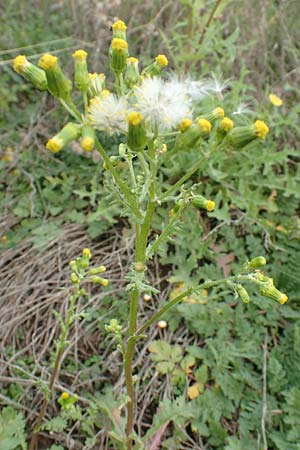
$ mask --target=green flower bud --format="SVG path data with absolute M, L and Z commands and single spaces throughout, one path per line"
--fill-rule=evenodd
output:
M 248 270 L 253 270 L 257 269 L 266 265 L 266 260 L 263 256 L 259 256 L 252 259 L 252 260 L 248 262 L 246 266 Z
M 91 275 L 95 275 L 100 273 L 104 273 L 106 271 L 106 267 L 103 265 L 95 268 L 91 268 L 89 271 L 90 276 Z
M 81 134 L 82 138 L 81 143 L 80 142 L 82 148 L 87 152 L 88 152 L 92 151 L 95 145 L 95 132 L 93 128 L 87 125 L 86 125 L 82 127 Z
M 73 274 L 72 272 L 70 278 L 73 284 L 77 284 L 79 283 L 79 279 L 77 275 L 73 272 Z
M 37 89 L 42 90 L 47 90 L 48 87 L 46 75 L 44 71 L 40 69 L 36 66 L 28 61 L 24 55 L 18 55 L 14 60 L 13 66 L 15 71 L 23 76 L 27 80 L 31 82 Z
M 77 139 L 80 133 L 80 125 L 75 124 L 70 122 L 56 135 L 52 138 L 48 140 L 46 144 L 46 148 L 52 152 L 55 153 L 61 150 L 64 146 Z
M 77 266 L 76 261 L 72 260 L 69 262 L 69 265 L 72 271 L 76 271 L 77 270 Z
M 210 133 L 212 126 L 210 122 L 205 119 L 201 118 L 197 120 L 197 123 L 190 126 L 189 122 L 186 122 L 186 128 L 181 134 L 176 137 L 175 147 L 179 150 L 186 150 L 191 148 L 197 144 L 201 140 L 199 139 L 207 137 Z M 179 124 L 179 126 L 183 126 L 183 124 Z M 183 119 L 186 120 L 188 119 Z
M 127 144 L 130 149 L 135 152 L 142 151 L 145 147 L 147 143 L 147 138 L 145 130 L 143 123 L 143 117 L 141 113 L 133 111 L 133 112 L 129 113 L 127 117 L 128 127 Z
M 76 50 L 72 55 L 75 61 L 75 78 L 74 76 L 76 88 L 80 91 L 87 92 L 89 84 L 90 84 L 90 80 L 88 72 L 86 60 L 87 56 L 87 52 L 83 50 Z
M 127 58 L 127 63 L 125 75 L 125 82 L 128 87 L 131 88 L 140 82 L 140 75 L 138 65 L 138 59 L 137 59 L 133 57 L 129 57 L 131 58 Z
M 204 197 L 200 195 L 195 195 L 192 200 L 192 204 L 194 207 L 207 210 L 209 212 L 213 211 L 215 207 L 215 203 L 213 200 L 209 200 Z
M 159 75 L 162 71 L 168 64 L 168 60 L 165 55 L 161 54 L 155 58 L 155 61 L 145 68 L 142 73 L 142 76 L 155 76 Z
M 264 140 L 267 134 L 268 134 L 269 130 L 268 126 L 261 120 L 257 120 L 253 125 L 237 127 L 235 127 L 228 133 L 227 137 L 228 141 L 232 146 L 237 148 L 241 148 L 258 138 Z
M 66 101 L 70 101 L 70 93 L 72 89 L 72 84 L 70 80 L 64 75 L 57 61 L 57 57 L 47 53 L 40 58 L 38 65 L 45 70 L 46 75 L 48 84 L 48 89 L 51 94 L 55 97 L 62 99 Z
M 122 329 L 122 327 L 119 323 L 117 319 L 111 319 L 110 323 L 107 325 L 105 325 L 105 330 L 108 332 L 116 334 L 120 334 Z
M 126 31 L 127 27 L 125 23 L 121 20 L 117 20 L 112 26 L 113 36 L 113 38 L 118 38 L 122 39 L 126 41 Z
M 92 282 L 96 284 L 100 284 L 105 287 L 108 286 L 109 282 L 109 280 L 107 279 L 102 278 L 97 276 L 93 276 L 91 280 Z
M 127 42 L 123 39 L 118 38 L 114 38 L 112 41 L 110 49 L 110 66 L 113 71 L 117 73 L 121 73 L 125 70 L 126 66 L 126 62 L 128 57 L 128 46 Z
M 278 290 L 272 283 L 261 283 L 259 287 L 259 290 L 261 295 L 272 299 L 282 304 L 286 303 L 288 299 L 287 295 Z
M 248 293 L 244 287 L 242 285 L 238 284 L 234 286 L 239 296 L 244 303 L 249 303 L 250 299 Z
M 224 111 L 224 109 L 220 107 L 216 107 L 215 109 L 208 113 L 200 116 L 199 115 L 198 120 L 200 119 L 204 119 L 212 123 L 219 119 L 223 119 L 225 114 Z

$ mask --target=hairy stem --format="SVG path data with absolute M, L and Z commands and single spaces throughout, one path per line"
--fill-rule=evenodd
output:
M 105 162 L 114 179 L 125 198 L 132 212 L 139 220 L 143 218 L 143 216 L 139 209 L 136 201 L 129 188 L 127 184 L 123 182 L 110 160 L 99 140 L 96 137 L 95 141 L 95 145 Z
M 127 421 L 126 425 L 127 445 L 127 450 L 132 450 L 133 442 L 132 436 L 134 423 L 135 407 L 135 397 L 132 370 L 133 359 L 135 351 L 137 318 L 138 312 L 138 303 L 140 294 L 140 290 L 137 287 L 131 291 L 130 300 L 129 325 L 129 333 L 127 346 L 124 359 L 124 368 L 126 384 L 126 388 L 129 399 L 127 406 Z M 149 198 L 144 219 L 141 225 L 136 224 L 135 255 L 135 262 L 145 264 L 146 260 L 146 253 L 147 243 L 150 231 L 152 218 L 154 214 L 157 203 L 155 196 L 155 187 L 157 166 L 155 159 L 155 150 L 153 144 L 149 144 L 150 171 L 150 177 Z

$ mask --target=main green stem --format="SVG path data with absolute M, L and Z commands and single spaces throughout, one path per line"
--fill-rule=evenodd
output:
M 140 291 L 137 286 L 131 291 L 130 298 L 130 305 L 128 341 L 124 359 L 124 365 L 126 388 L 129 399 L 127 406 L 127 422 L 126 426 L 127 446 L 127 450 L 132 450 L 133 442 L 132 435 L 133 431 L 135 408 L 135 396 L 132 369 L 133 359 L 135 351 L 136 339 L 136 333 L 138 309 Z M 157 167 L 155 160 L 155 149 L 151 142 L 149 145 L 150 171 L 150 176 L 149 199 L 142 224 L 136 223 L 135 256 L 135 263 L 139 263 L 141 270 L 146 270 L 146 254 L 147 244 L 151 226 L 151 222 L 156 208 L 157 203 L 155 189 L 155 184 Z

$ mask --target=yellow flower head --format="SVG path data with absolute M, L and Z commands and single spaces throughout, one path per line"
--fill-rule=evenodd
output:
M 126 119 L 129 125 L 136 126 L 141 124 L 143 119 L 143 117 L 141 113 L 134 111 L 127 115 Z
M 155 59 L 158 64 L 163 67 L 167 66 L 168 64 L 168 60 L 166 56 L 162 54 L 159 54 Z
M 213 114 L 215 117 L 219 118 L 223 118 L 225 114 L 224 109 L 220 107 L 218 107 L 214 109 Z
M 188 118 L 185 118 L 181 120 L 181 121 L 178 125 L 178 129 L 182 132 L 186 131 L 187 130 L 191 127 L 192 123 L 192 120 Z
M 208 120 L 204 119 L 199 119 L 197 123 L 200 128 L 202 132 L 207 134 L 211 132 L 212 125 L 211 124 Z
M 282 293 L 280 297 L 280 304 L 284 304 L 288 301 L 288 297 L 287 295 Z
M 126 51 L 128 47 L 128 43 L 123 39 L 118 38 L 114 38 L 112 41 L 112 42 L 111 46 L 113 50 L 118 50 L 116 51 L 124 52 Z
M 265 138 L 269 131 L 269 128 L 264 121 L 258 120 L 254 123 L 254 131 L 257 137 L 258 137 L 261 139 L 265 139 Z
M 87 57 L 87 52 L 83 50 L 79 49 L 80 50 L 76 50 L 73 54 L 74 55 L 72 55 L 75 60 L 81 61 L 85 61 Z
M 108 96 L 112 93 L 107 89 L 104 89 L 101 93 L 101 98 L 104 99 L 108 97 L 110 97 Z
M 101 283 L 104 287 L 108 286 L 109 282 L 109 280 L 107 279 L 102 279 L 102 283 Z
M 283 103 L 281 98 L 276 95 L 271 93 L 269 96 L 269 99 L 272 104 L 277 107 L 281 106 L 282 104 Z
M 42 69 L 46 70 L 54 68 L 54 67 L 57 63 L 57 57 L 52 55 L 48 53 L 45 53 L 40 59 L 38 64 Z
M 64 400 L 65 400 L 69 399 L 70 395 L 68 392 L 64 392 L 61 394 L 61 398 Z
M 82 139 L 81 143 L 81 147 L 87 152 L 92 151 L 94 147 L 95 141 L 90 137 L 86 137 Z
M 112 26 L 113 31 L 114 30 L 121 31 L 125 31 L 127 28 L 126 24 L 121 20 L 117 20 Z
M 226 117 L 225 117 L 221 120 L 220 125 L 221 129 L 225 131 L 225 132 L 229 132 L 233 127 L 234 125 L 234 123 L 230 118 Z
M 82 252 L 82 255 L 88 257 L 86 258 L 90 259 L 92 255 L 90 249 L 88 248 L 84 248 Z
M 138 64 L 139 60 L 137 58 L 133 57 L 129 57 L 129 59 L 128 57 L 126 61 L 127 63 L 128 64 Z
M 46 148 L 52 152 L 52 153 L 56 153 L 60 151 L 62 149 L 63 145 L 62 141 L 60 139 L 54 138 L 52 138 L 48 140 L 46 144 Z
M 19 55 L 14 59 L 13 66 L 14 70 L 18 73 L 22 73 L 22 72 L 24 68 L 28 63 L 27 59 L 25 55 Z
M 211 200 L 208 200 L 207 202 L 206 209 L 208 212 L 212 212 L 215 208 L 215 202 Z

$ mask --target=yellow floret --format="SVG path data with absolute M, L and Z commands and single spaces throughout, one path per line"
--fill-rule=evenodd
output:
M 28 64 L 28 63 L 27 59 L 25 55 L 19 55 L 14 59 L 13 66 L 14 70 L 18 73 L 22 73 L 23 68 Z
M 233 128 L 234 124 L 234 123 L 230 118 L 226 117 L 224 117 L 220 123 L 220 127 L 226 132 L 228 132 Z
M 136 58 L 134 57 L 129 57 L 129 59 L 128 57 L 126 61 L 127 63 L 128 64 L 136 64 L 140 61 Z
M 84 248 L 82 252 L 83 256 L 85 256 L 89 258 L 90 259 L 92 255 L 91 256 L 91 252 L 89 248 Z
M 123 52 L 127 50 L 128 46 L 127 42 L 123 39 L 118 38 L 114 38 L 112 41 L 112 42 L 111 46 L 113 50 L 121 51 Z
M 104 287 L 108 286 L 109 282 L 109 280 L 107 279 L 102 279 L 102 283 L 101 283 Z
M 45 53 L 40 59 L 38 64 L 43 70 L 51 69 L 56 65 L 57 61 L 57 57 L 52 55 L 48 53 Z
M 103 89 L 105 90 L 101 91 L 101 98 L 104 99 L 108 97 L 111 93 L 108 89 Z
M 192 124 L 192 120 L 188 118 L 183 118 L 185 119 L 182 119 L 178 126 L 178 129 L 182 132 L 187 131 L 185 130 L 189 129 Z
M 206 207 L 206 210 L 209 212 L 213 211 L 215 208 L 215 202 L 211 200 L 208 200 Z
M 46 148 L 52 152 L 55 153 L 60 151 L 63 146 L 62 141 L 56 138 L 50 138 L 46 144 Z
M 278 107 L 282 105 L 282 103 L 283 103 L 281 98 L 276 95 L 271 93 L 269 96 L 269 99 L 270 101 L 273 105 Z
M 118 20 L 112 25 L 112 29 L 115 30 L 121 31 L 125 31 L 127 28 L 126 24 L 121 20 Z
M 90 79 L 92 80 L 97 78 L 98 74 L 97 76 L 97 73 L 90 73 L 88 74 Z
M 73 54 L 74 55 L 72 55 L 75 60 L 81 61 L 85 61 L 87 57 L 87 52 L 83 50 L 79 49 L 80 50 L 76 50 Z
M 269 128 L 264 121 L 258 120 L 254 123 L 254 129 L 256 136 L 264 140 L 269 131 Z
M 141 124 L 143 119 L 143 117 L 141 113 L 134 111 L 127 115 L 126 119 L 129 125 L 136 126 Z
M 64 392 L 61 394 L 61 398 L 65 400 L 69 399 L 70 395 L 68 392 Z
M 204 119 L 199 119 L 198 122 L 198 124 L 202 132 L 206 133 L 210 133 L 211 131 L 212 126 L 210 122 L 208 120 Z
M 215 108 L 213 112 L 214 116 L 219 118 L 223 118 L 225 114 L 224 109 L 220 107 L 216 107 L 218 108 Z
M 280 304 L 284 304 L 288 301 L 288 297 L 287 295 L 282 293 L 280 297 Z
M 162 54 L 160 54 L 155 58 L 157 63 L 161 66 L 164 67 L 168 65 L 168 60 L 166 56 Z
M 82 139 L 81 143 L 81 147 L 87 152 L 92 151 L 94 147 L 94 139 L 93 139 L 90 137 L 86 137 Z

